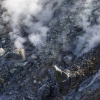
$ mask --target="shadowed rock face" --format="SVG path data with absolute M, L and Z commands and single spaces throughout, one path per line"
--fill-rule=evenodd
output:
M 6 9 L 0 9 L 0 44 L 0 48 L 2 48 L 0 52 L 0 65 L 0 99 L 3 100 L 10 100 L 8 99 L 15 100 L 100 100 L 100 81 L 99 76 L 98 74 L 94 81 L 95 74 L 99 72 L 98 71 L 100 68 L 100 45 L 97 46 L 92 50 L 81 56 L 77 56 L 75 50 L 75 49 L 80 42 L 78 44 L 77 41 L 78 37 L 76 36 L 82 36 L 86 31 L 82 25 L 79 25 L 80 19 L 79 15 L 83 13 L 83 15 L 87 15 L 83 12 L 85 8 L 84 5 L 86 1 L 84 0 L 64 0 L 60 6 L 55 10 L 53 15 L 50 21 L 46 22 L 45 25 L 46 25 L 50 28 L 47 34 L 47 37 L 45 45 L 41 46 L 39 49 L 32 44 L 28 39 L 27 27 L 22 25 L 21 24 L 21 29 L 22 35 L 28 40 L 24 43 L 25 48 L 20 48 L 16 49 L 14 45 L 14 43 L 10 38 L 8 33 L 11 31 L 9 24 L 4 22 L 2 18 L 2 15 L 5 10 Z M 89 0 L 88 4 L 91 1 L 93 1 L 93 10 L 91 15 L 89 15 L 88 21 L 89 21 L 91 25 L 90 26 L 96 25 L 100 24 L 99 23 L 97 19 L 99 17 L 100 9 L 99 10 L 100 1 L 98 0 Z M 80 55 L 80 50 L 84 51 L 84 48 L 87 46 L 84 43 L 83 47 L 80 46 L 79 53 Z M 39 20 L 35 19 L 36 23 Z M 89 84 L 93 81 L 91 80 L 94 80 L 92 84 Z M 1 2 L 0 4 L 0 8 L 1 8 Z M 56 6 L 56 3 L 53 5 Z M 89 42 L 86 39 L 87 43 Z
M 77 91 L 74 89 L 69 92 L 65 98 L 67 99 L 65 100 L 81 100 L 79 99 L 84 100 L 90 100 L 88 99 L 93 100 L 95 100 L 93 99 L 98 100 L 100 99 L 100 95 L 99 97 L 100 93 L 100 89 L 99 84 L 100 86 L 100 80 L 98 79 L 95 80 L 95 82 L 86 88 L 83 86 L 87 86 L 90 82 L 92 79 L 92 77 L 89 78 L 85 80 L 80 84 L 80 88 L 78 89 L 83 88 L 82 91 L 78 90 Z

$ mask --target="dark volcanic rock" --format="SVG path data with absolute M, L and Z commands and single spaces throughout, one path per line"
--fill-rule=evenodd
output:
M 25 48 L 24 49 L 20 48 L 16 49 L 13 42 L 10 38 L 8 33 L 12 30 L 9 24 L 4 22 L 2 17 L 4 17 L 2 15 L 4 11 L 6 11 L 1 8 L 1 0 L 0 3 L 0 100 L 100 100 L 100 78 L 99 80 L 100 75 L 96 78 L 92 84 L 90 84 L 93 79 L 93 77 L 92 76 L 96 74 L 100 68 L 100 45 L 96 46 L 94 49 L 87 53 L 81 56 L 77 57 L 75 54 L 75 49 L 77 44 L 76 42 L 78 38 L 77 36 L 82 36 L 85 32 L 82 26 L 78 25 L 78 21 L 79 21 L 78 15 L 82 14 L 82 12 L 85 8 L 84 9 L 84 4 L 87 0 L 64 0 L 60 6 L 55 10 L 53 16 L 50 20 L 50 21 L 45 23 L 44 26 L 47 25 L 49 28 L 47 35 L 46 43 L 38 49 L 33 44 L 29 42 L 27 30 L 27 27 L 22 25 L 20 26 L 22 34 L 27 40 L 27 41 L 28 42 L 24 43 Z M 93 0 L 93 10 L 91 15 L 89 16 L 88 21 L 90 22 L 91 26 L 94 25 L 98 25 L 97 18 L 99 17 L 100 13 L 100 1 L 98 0 Z M 53 68 L 56 64 L 58 67 Z M 34 20 L 34 16 L 32 16 L 32 20 Z M 53 5 L 56 6 L 56 3 Z M 52 0 L 49 2 L 54 1 Z
M 38 89 L 38 94 L 37 92 L 38 100 L 46 100 L 50 93 L 50 87 L 48 85 L 44 84 L 43 86 Z
M 83 86 L 87 86 L 92 80 L 92 77 L 89 78 L 83 82 L 80 86 L 78 90 L 75 90 L 75 89 L 69 92 L 67 95 L 65 100 L 99 100 L 100 98 L 100 79 L 96 79 L 93 84 L 92 84 L 86 88 Z M 81 87 L 82 89 L 80 92 Z

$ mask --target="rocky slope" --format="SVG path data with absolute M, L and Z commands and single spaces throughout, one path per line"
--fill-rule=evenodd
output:
M 99 100 L 100 98 L 100 74 L 99 76 L 100 70 L 99 72 L 100 66 L 100 46 L 99 44 L 92 49 L 88 52 L 79 56 L 75 53 L 75 49 L 77 46 L 77 40 L 79 39 L 76 37 L 84 34 L 84 27 L 78 24 L 79 20 L 78 21 L 79 17 L 78 15 L 82 13 L 84 9 L 88 9 L 84 6 L 86 2 L 87 1 L 79 0 L 64 0 L 60 6 L 55 10 L 51 19 L 46 23 L 47 25 L 50 29 L 47 33 L 47 38 L 45 44 L 39 48 L 35 47 L 29 40 L 24 43 L 24 49 L 22 48 L 16 48 L 14 45 L 14 41 L 11 40 L 9 34 L 8 34 L 11 30 L 9 23 L 4 22 L 3 18 L 3 14 L 6 10 L 1 7 L 3 3 L 0 3 L 0 100 Z M 89 17 L 89 22 L 91 22 L 91 26 L 96 25 L 94 24 L 98 25 L 97 22 L 97 17 L 98 19 L 100 13 L 100 9 L 99 7 L 100 1 L 98 0 L 92 0 L 93 2 L 93 6 L 92 13 Z M 21 31 L 24 37 L 28 37 L 27 28 L 22 25 L 23 26 Z M 85 46 L 81 49 L 84 51 Z

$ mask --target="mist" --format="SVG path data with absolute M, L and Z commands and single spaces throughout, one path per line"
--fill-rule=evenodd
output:
M 47 33 L 49 30 L 49 28 L 47 24 L 48 24 L 52 17 L 55 10 L 60 6 L 63 1 L 59 0 L 40 0 L 42 1 L 38 0 L 4 0 L 2 3 L 2 8 L 6 10 L 2 15 L 3 20 L 5 23 L 9 23 L 9 25 L 12 31 L 9 32 L 9 34 L 11 38 L 14 42 L 16 48 L 24 48 L 23 43 L 24 43 L 28 40 L 26 39 L 28 38 L 31 43 L 33 43 L 33 45 L 37 47 L 42 45 L 45 44 Z M 23 26 L 27 27 L 27 32 L 28 34 L 27 38 L 25 37 L 22 36 L 21 30 L 21 26 Z M 53 5 L 56 4 L 55 6 Z
M 9 33 L 11 40 L 14 41 L 15 47 L 18 48 L 24 48 L 24 45 L 23 45 L 27 40 L 28 39 L 34 46 L 39 47 L 42 45 L 45 45 L 47 34 L 49 30 L 49 23 L 51 19 L 52 21 L 53 14 L 56 9 L 60 7 L 60 6 L 64 0 L 40 0 L 42 1 L 36 0 L 3 0 L 2 3 L 2 8 L 6 10 L 5 11 L 2 15 L 3 21 L 6 23 L 8 23 L 8 25 L 11 29 L 11 31 Z M 79 14 L 77 19 L 81 19 L 79 20 L 77 20 L 79 26 L 80 26 L 83 28 L 84 34 L 77 37 L 77 43 L 75 51 L 75 54 L 78 56 L 84 55 L 83 54 L 88 52 L 95 47 L 100 43 L 100 28 L 99 30 L 100 24 L 100 17 L 98 17 L 97 22 L 98 20 L 98 24 L 91 25 L 91 21 L 89 21 L 90 16 L 92 16 L 93 6 L 93 0 L 86 0 L 84 3 L 84 7 L 85 9 Z M 26 29 L 25 30 L 27 31 L 28 35 L 27 37 L 23 37 L 23 35 L 21 31 L 22 30 L 22 26 L 25 26 Z M 67 14 L 66 15 L 67 17 Z
M 83 55 L 83 54 L 88 52 L 95 47 L 100 43 L 100 19 L 99 21 L 100 17 L 97 18 L 97 20 L 98 24 L 91 24 L 91 21 L 89 21 L 89 18 L 94 15 L 92 15 L 93 7 L 93 0 L 86 0 L 84 4 L 84 8 L 85 8 L 80 14 L 79 16 L 78 14 L 78 18 L 81 19 L 78 23 L 78 25 L 82 27 L 85 33 L 83 35 L 79 36 L 78 37 L 77 44 L 75 52 L 76 55 L 79 56 Z

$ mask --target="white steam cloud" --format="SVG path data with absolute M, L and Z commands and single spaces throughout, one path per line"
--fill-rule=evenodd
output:
M 8 24 L 8 25 L 11 29 L 9 30 L 11 30 L 9 34 L 11 38 L 14 42 L 15 46 L 18 48 L 22 48 L 24 47 L 23 44 L 24 43 L 29 39 L 30 42 L 33 43 L 34 46 L 38 46 L 37 47 L 42 45 L 45 44 L 47 35 L 47 33 L 49 30 L 49 23 L 52 18 L 54 11 L 61 5 L 64 0 L 27 0 L 3 0 L 2 3 L 2 8 L 6 9 L 6 10 L 2 15 L 3 21 Z M 78 37 L 78 43 L 75 52 L 75 54 L 79 56 L 85 53 L 86 53 L 96 46 L 100 43 L 100 16 L 98 19 L 98 25 L 91 25 L 91 21 L 89 21 L 90 16 L 94 16 L 92 15 L 93 7 L 93 1 L 95 0 L 86 0 L 84 6 L 85 9 L 81 12 L 78 18 L 78 19 L 80 18 L 81 19 L 78 24 L 80 24 L 78 25 L 84 28 L 82 29 L 86 32 L 83 35 Z M 21 32 L 22 26 L 24 27 L 25 25 L 25 31 L 26 31 L 28 35 L 27 37 L 23 37 L 22 30 Z
M 6 9 L 6 13 L 5 11 L 2 16 L 4 21 L 4 22 L 9 23 L 10 26 L 12 30 L 10 33 L 11 38 L 14 42 L 16 47 L 18 48 L 22 48 L 23 46 L 23 44 L 26 40 L 26 38 L 22 36 L 21 29 L 21 25 L 25 26 L 26 28 L 27 26 L 28 38 L 29 39 L 31 43 L 32 42 L 34 46 L 38 46 L 44 43 L 46 39 L 46 35 L 49 29 L 49 27 L 45 24 L 48 23 L 51 19 L 55 10 L 60 6 L 63 1 L 64 0 L 4 0 L 2 3 L 2 8 Z
M 81 36 L 78 37 L 78 43 L 76 48 L 75 53 L 76 54 L 79 56 L 80 56 L 85 53 L 86 53 L 95 47 L 100 43 L 100 20 L 99 22 L 100 16 L 98 19 L 98 25 L 94 24 L 96 25 L 91 25 L 91 21 L 89 21 L 89 17 L 94 15 L 92 15 L 93 7 L 93 0 L 86 0 L 85 5 L 84 4 L 85 9 L 83 11 L 79 16 L 79 18 L 82 20 L 78 22 L 80 23 L 79 24 L 82 28 L 83 26 L 83 29 L 86 33 Z

